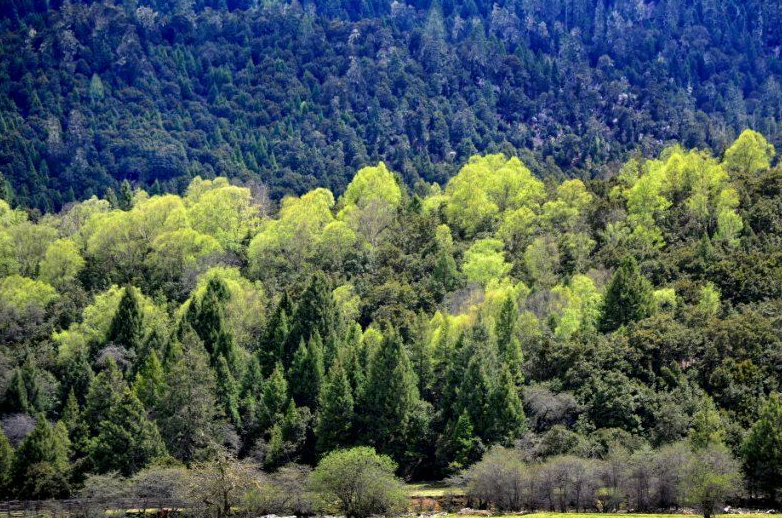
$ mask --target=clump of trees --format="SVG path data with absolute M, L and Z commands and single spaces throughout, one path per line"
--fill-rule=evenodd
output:
M 462 476 L 461 481 L 466 485 L 468 497 L 478 504 L 504 512 L 547 510 L 563 512 L 631 510 L 637 512 L 665 509 L 673 510 L 691 506 L 699 509 L 706 518 L 715 513 L 726 500 L 738 495 L 743 488 L 738 462 L 723 444 L 713 443 L 693 451 L 691 443 L 679 442 L 657 449 L 644 448 L 632 452 L 621 446 L 613 446 L 603 458 L 588 458 L 566 455 L 551 457 L 543 461 L 528 461 L 520 450 L 494 447 Z
M 88 476 L 118 473 L 129 480 L 152 465 L 179 463 L 194 471 L 219 461 L 224 452 L 269 474 L 290 463 L 312 467 L 333 451 L 367 446 L 394 462 L 397 477 L 432 480 L 468 469 L 493 447 L 520 447 L 529 463 L 562 456 L 604 460 L 615 441 L 634 455 L 686 441 L 698 448 L 721 442 L 739 462 L 752 498 L 775 499 L 780 489 L 778 423 L 782 337 L 777 316 L 782 303 L 780 263 L 782 172 L 763 136 L 748 130 L 719 157 L 674 145 L 654 159 L 630 159 L 616 177 L 607 180 L 543 182 L 518 158 L 500 154 L 472 157 L 445 186 L 419 183 L 412 192 L 385 163 L 360 169 L 341 197 L 322 187 L 272 206 L 253 188 L 218 179 L 193 178 L 184 195 L 156 194 L 128 187 L 109 199 L 90 198 L 56 213 L 37 214 L 0 200 L 0 479 L 3 494 L 16 499 L 74 495 Z

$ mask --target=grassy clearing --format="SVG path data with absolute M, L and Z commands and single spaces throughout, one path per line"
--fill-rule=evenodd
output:
M 434 481 L 436 482 L 421 482 L 409 484 L 406 485 L 407 492 L 410 497 L 440 497 L 446 495 L 459 495 L 463 494 L 463 489 L 451 487 L 444 483 Z

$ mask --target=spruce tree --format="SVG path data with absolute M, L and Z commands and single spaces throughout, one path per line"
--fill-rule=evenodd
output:
M 351 445 L 354 420 L 354 400 L 349 380 L 344 368 L 338 358 L 332 365 L 320 393 L 320 410 L 316 432 L 318 452 L 324 453 L 340 447 L 345 447 Z
M 284 368 L 279 362 L 265 383 L 263 395 L 263 415 L 261 421 L 261 426 L 264 430 L 269 428 L 277 421 L 281 419 L 289 401 L 288 383 L 284 375 Z
M 208 355 L 194 333 L 187 333 L 181 349 L 181 357 L 168 368 L 165 391 L 160 404 L 157 421 L 168 452 L 178 459 L 186 463 L 208 459 L 215 453 L 218 442 L 218 413 L 219 407 L 214 395 L 215 391 L 214 373 L 209 366 Z
M 513 440 L 521 436 L 525 428 L 525 417 L 517 386 L 507 365 L 502 365 L 498 376 L 496 376 L 489 398 L 490 427 L 487 434 L 487 442 L 503 444 L 507 446 L 512 444 Z
M 10 499 L 11 489 L 11 480 L 14 455 L 13 447 L 1 428 L 0 429 L 0 499 Z
M 319 333 L 315 332 L 305 345 L 303 339 L 295 354 L 290 368 L 288 377 L 291 396 L 298 406 L 306 406 L 315 411 L 318 401 L 318 397 L 324 376 L 323 345 Z
M 772 393 L 768 398 L 762 408 L 758 419 L 752 426 L 743 444 L 742 451 L 746 471 L 752 484 L 772 499 L 782 490 L 782 396 L 778 393 Z
M 133 389 L 136 395 L 139 399 L 149 411 L 153 411 L 158 406 L 163 394 L 165 386 L 165 373 L 162 365 L 155 350 L 151 350 L 148 355 L 137 374 L 133 383 Z
M 282 361 L 286 342 L 290 331 L 289 322 L 294 310 L 290 299 L 287 292 L 283 292 L 280 300 L 268 321 L 264 330 L 260 337 L 257 349 L 257 354 L 264 376 L 269 376 L 273 370 L 278 361 Z
M 398 333 L 391 329 L 386 332 L 384 340 L 379 350 L 373 355 L 369 368 L 367 379 L 357 407 L 357 419 L 361 427 L 361 441 L 375 447 L 379 451 L 390 454 L 397 459 L 401 459 L 407 450 L 408 442 L 413 439 L 410 435 L 410 430 L 415 424 L 416 413 L 421 410 L 421 402 L 417 386 L 418 382 Z
M 619 268 L 614 275 L 606 291 L 600 323 L 600 329 L 605 332 L 611 332 L 625 325 L 652 315 L 655 309 L 655 304 L 653 296 L 653 288 L 650 282 L 642 275 L 634 258 L 626 255 L 622 260 Z
M 100 431 L 94 442 L 91 453 L 92 462 L 98 472 L 103 473 L 115 471 L 126 477 L 135 474 L 149 464 L 152 460 L 165 454 L 165 448 L 157 427 L 154 422 L 148 419 L 143 404 L 130 389 L 126 389 L 120 401 L 111 411 L 105 420 L 100 423 Z
M 239 386 L 231 372 L 224 356 L 220 355 L 218 358 L 215 370 L 216 378 L 216 394 L 218 402 L 221 406 L 227 418 L 237 429 L 241 429 L 241 420 L 239 412 Z
M 318 271 L 312 278 L 300 298 L 291 320 L 291 328 L 283 353 L 283 367 L 289 367 L 301 340 L 308 341 L 315 332 L 319 333 L 326 347 L 323 355 L 329 362 L 333 353 L 334 338 L 338 333 L 340 317 L 333 298 L 330 285 L 326 277 Z
M 106 337 L 107 341 L 121 347 L 135 354 L 139 352 L 143 345 L 144 331 L 143 317 L 137 289 L 129 285 L 125 287 L 116 312 L 113 317 Z
M 50 424 L 43 414 L 39 414 L 35 428 L 25 438 L 19 446 L 14 457 L 11 473 L 11 485 L 16 495 L 28 498 L 42 499 L 66 496 L 69 490 L 68 477 L 68 457 L 69 445 L 66 433 L 62 433 Z
M 60 378 L 62 382 L 62 389 L 67 393 L 72 389 L 80 405 L 85 403 L 89 389 L 93 382 L 95 374 L 90 364 L 88 351 L 84 348 L 76 351 L 65 363 L 60 370 Z
M 129 211 L 133 206 L 133 191 L 131 185 L 126 178 L 121 184 L 119 193 L 116 197 L 116 207 L 121 210 L 125 211 Z
M 214 277 L 208 283 L 204 295 L 198 303 L 192 300 L 188 314 L 189 322 L 199 337 L 210 356 L 211 364 L 215 366 L 220 356 L 224 357 L 232 374 L 236 375 L 238 370 L 238 357 L 233 337 L 226 323 L 225 306 L 230 297 L 228 288 L 224 281 L 218 277 Z
M 106 419 L 112 409 L 119 403 L 126 388 L 126 384 L 120 371 L 113 359 L 109 359 L 106 369 L 97 375 L 91 385 L 87 395 L 84 410 L 83 417 L 89 428 L 95 434 L 100 423 Z
M 472 423 L 468 413 L 465 409 L 459 416 L 455 423 L 450 424 L 446 432 L 447 440 L 447 447 L 448 467 L 452 470 L 457 471 L 465 468 L 478 460 L 483 449 L 481 440 L 475 435 Z
M 10 383 L 2 400 L 2 405 L 0 405 L 0 413 L 28 413 L 31 409 L 24 377 L 23 370 L 17 367 L 13 372 Z
M 497 319 L 496 326 L 496 334 L 499 357 L 501 361 L 507 365 L 516 383 L 520 383 L 523 381 L 522 368 L 522 357 L 520 341 L 516 335 L 516 326 L 518 318 L 518 311 L 516 305 L 511 296 L 507 296 L 504 301 Z

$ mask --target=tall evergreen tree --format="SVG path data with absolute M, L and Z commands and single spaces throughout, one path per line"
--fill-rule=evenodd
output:
M 495 377 L 492 389 L 489 398 L 490 428 L 487 434 L 487 442 L 509 445 L 516 439 L 521 436 L 525 428 L 525 417 L 517 386 L 507 365 L 502 365 L 499 370 L 499 376 Z
M 306 344 L 302 340 L 299 347 L 294 355 L 288 376 L 291 397 L 295 400 L 298 406 L 306 406 L 313 410 L 317 407 L 319 391 L 324 377 L 323 343 L 317 330 L 310 338 Z
M 210 356 L 212 366 L 216 365 L 220 356 L 224 357 L 232 374 L 236 375 L 238 371 L 238 357 L 234 339 L 226 323 L 225 306 L 231 295 L 224 281 L 218 277 L 213 277 L 208 283 L 205 292 L 200 301 L 192 301 L 188 313 L 189 322 L 203 343 Z
M 1 428 L 0 429 L 0 499 L 10 499 L 12 475 L 12 471 L 14 456 L 14 451 L 10 442 Z
M 159 404 L 165 388 L 165 373 L 162 365 L 155 350 L 151 350 L 135 378 L 133 384 L 134 393 L 149 411 L 154 410 Z
M 257 349 L 257 355 L 261 364 L 264 376 L 269 376 L 273 370 L 277 362 L 283 360 L 285 348 L 290 330 L 290 326 L 289 322 L 294 310 L 291 300 L 287 292 L 283 292 L 279 302 L 268 321 L 264 330 L 260 337 Z
M 349 380 L 344 368 L 338 359 L 332 364 L 325 382 L 321 388 L 320 397 L 320 410 L 316 432 L 317 440 L 317 448 L 319 452 L 324 453 L 340 447 L 346 447 L 351 445 L 354 421 L 354 400 Z
M 11 484 L 16 495 L 28 498 L 38 498 L 42 499 L 62 497 L 67 495 L 70 489 L 68 481 L 68 455 L 69 445 L 66 431 L 57 429 L 48 422 L 43 414 L 39 414 L 35 428 L 25 438 L 19 446 L 14 457 L 11 475 Z
M 324 274 L 317 272 L 312 278 L 300 298 L 291 320 L 291 328 L 283 353 L 283 364 L 287 369 L 293 361 L 293 357 L 302 339 L 306 343 L 316 331 L 321 337 L 325 346 L 324 355 L 325 361 L 330 361 L 333 355 L 339 330 L 340 317 L 332 295 L 330 284 Z
M 496 334 L 498 350 L 500 360 L 507 365 L 515 381 L 520 384 L 523 380 L 522 367 L 522 355 L 520 342 L 516 334 L 516 326 L 518 318 L 518 311 L 515 303 L 509 295 L 504 301 L 497 319 L 496 326 Z
M 746 470 L 752 484 L 772 499 L 776 497 L 782 489 L 782 425 L 782 396 L 778 393 L 771 393 L 761 410 L 759 418 L 752 426 L 742 446 L 743 459 Z
M 277 421 L 281 419 L 289 402 L 289 389 L 287 381 L 284 375 L 284 369 L 279 362 L 270 376 L 265 382 L 263 396 L 263 414 L 261 422 L 261 429 L 268 429 Z
M 85 422 L 93 433 L 97 433 L 99 424 L 107 418 L 110 412 L 121 400 L 127 386 L 119 369 L 114 361 L 110 359 L 105 370 L 98 374 L 91 385 L 87 395 L 83 416 Z
M 216 394 L 218 402 L 221 406 L 227 418 L 237 429 L 241 429 L 241 420 L 239 410 L 239 386 L 231 372 L 224 356 L 219 355 L 215 369 L 216 377 Z
M 0 407 L 0 413 L 28 413 L 31 409 L 27 391 L 26 385 L 22 368 L 15 368 L 10 383 L 3 397 Z
M 411 430 L 417 425 L 416 421 L 422 405 L 417 386 L 417 380 L 400 337 L 393 329 L 388 329 L 380 348 L 373 356 L 369 367 L 368 376 L 356 408 L 361 431 L 360 441 L 373 446 L 379 451 L 390 454 L 397 459 L 402 459 L 407 451 L 408 441 L 412 441 Z
M 126 389 L 120 401 L 109 413 L 106 420 L 100 423 L 100 431 L 92 447 L 91 455 L 93 463 L 97 471 L 103 473 L 115 471 L 125 476 L 130 476 L 141 470 L 154 459 L 165 455 L 165 448 L 156 424 L 148 419 L 143 404 L 130 389 Z
M 600 321 L 600 329 L 606 332 L 614 331 L 620 327 L 652 315 L 655 309 L 655 304 L 653 296 L 653 288 L 650 282 L 642 275 L 634 258 L 626 255 L 622 260 L 619 268 L 614 275 L 607 289 L 604 300 L 603 310 Z
M 123 347 L 134 354 L 140 351 L 143 345 L 144 331 L 143 316 L 138 294 L 135 287 L 129 285 L 125 287 L 116 312 L 112 319 L 106 339 L 115 345 Z
M 188 341 L 183 344 L 181 358 L 169 367 L 166 382 L 166 389 L 160 404 L 158 423 L 168 451 L 173 456 L 187 463 L 209 459 L 214 453 L 218 438 L 218 411 L 219 407 L 214 395 L 215 383 L 213 371 L 209 366 L 208 356 L 200 342 L 194 334 L 188 334 Z

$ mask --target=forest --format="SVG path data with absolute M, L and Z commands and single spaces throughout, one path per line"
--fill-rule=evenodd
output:
M 282 484 L 311 469 L 316 485 L 336 494 L 328 475 L 355 463 L 410 481 L 448 478 L 461 482 L 477 500 L 503 508 L 586 508 L 587 478 L 603 509 L 678 507 L 676 468 L 729 497 L 757 503 L 779 501 L 782 478 L 782 172 L 774 147 L 759 133 L 746 129 L 721 155 L 673 144 L 654 158 L 632 157 L 609 179 L 538 179 L 519 157 L 500 154 L 472 155 L 445 185 L 422 182 L 407 188 L 403 176 L 382 162 L 358 169 L 339 197 L 323 186 L 273 202 L 263 184 L 194 177 L 183 194 L 153 194 L 126 181 L 106 198 L 91 197 L 46 214 L 0 201 L 0 488 L 3 498 L 40 499 L 84 494 L 108 481 L 150 481 L 172 471 L 198 473 L 207 466 L 247 466 Z M 569 490 L 506 500 L 495 484 L 487 495 L 484 474 L 509 473 L 503 480 L 563 481 L 553 473 L 583 474 L 581 481 L 568 479 Z
M 674 143 L 722 154 L 745 127 L 753 128 L 780 146 L 782 10 L 777 0 L 515 0 L 413 0 L 409 3 L 374 0 L 175 0 L 4 0 L 0 2 L 0 197 L 13 204 L 55 213 L 67 204 L 119 190 L 124 179 L 152 194 L 184 194 L 192 179 L 222 177 L 265 185 L 274 201 L 325 186 L 339 196 L 359 168 L 382 161 L 411 187 L 419 181 L 446 183 L 473 154 L 519 156 L 538 178 L 586 180 L 614 176 L 632 155 L 655 156 Z

